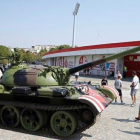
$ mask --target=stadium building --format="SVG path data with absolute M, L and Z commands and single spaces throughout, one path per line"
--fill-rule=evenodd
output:
M 135 47 L 140 46 L 140 41 L 132 41 L 134 42 L 129 42 L 113 43 L 107 44 L 93 45 L 80 47 L 72 48 L 62 50 L 52 51 L 54 52 L 45 53 L 42 58 L 44 60 L 45 60 L 47 65 L 59 66 L 64 67 L 71 68 L 93 61 L 104 58 L 111 55 L 130 49 Z M 138 76 L 140 77 L 140 52 L 136 52 L 136 53 L 126 56 L 125 57 L 113 60 L 104 64 L 97 65 L 91 68 L 90 69 L 90 74 L 95 75 L 99 75 L 104 76 L 104 75 L 108 76 L 110 73 L 110 71 L 114 71 L 115 73 L 118 69 L 122 73 L 123 73 L 123 69 L 125 65 L 127 68 L 127 77 L 131 77 L 132 75 L 132 71 L 134 70 L 136 71 Z M 81 73 L 83 72 L 82 70 Z

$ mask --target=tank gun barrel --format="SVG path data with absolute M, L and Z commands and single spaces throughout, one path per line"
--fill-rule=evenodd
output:
M 78 66 L 74 68 L 69 69 L 69 74 L 74 74 L 74 73 L 87 68 L 101 64 L 105 63 L 112 60 L 123 57 L 130 54 L 134 53 L 138 51 L 140 51 L 140 46 L 138 47 L 137 47 L 130 49 L 129 50 L 118 53 L 119 54 L 112 55 L 108 57 L 101 59 L 91 62 Z

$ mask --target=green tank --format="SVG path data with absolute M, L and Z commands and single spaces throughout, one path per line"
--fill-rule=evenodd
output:
M 92 126 L 96 121 L 97 118 L 106 107 L 117 97 L 118 93 L 114 87 L 108 86 L 101 87 L 100 85 L 88 83 L 69 84 L 70 76 L 74 73 L 87 68 L 110 61 L 117 58 L 139 51 L 140 51 L 140 46 L 108 57 L 73 68 L 69 69 L 55 66 L 50 66 L 34 65 L 30 66 L 20 62 L 20 55 L 18 49 L 14 49 L 14 51 L 11 55 L 6 58 L 0 58 L 3 59 L 9 59 L 11 64 L 5 71 L 2 78 L 0 85 L 0 106 L 1 110 L 0 113 L 0 117 L 2 122 L 5 126 L 13 128 L 19 126 L 17 125 L 22 125 L 25 130 L 29 131 L 36 131 L 43 128 L 49 130 L 50 134 L 52 134 L 51 132 L 59 137 L 69 137 L 81 132 Z

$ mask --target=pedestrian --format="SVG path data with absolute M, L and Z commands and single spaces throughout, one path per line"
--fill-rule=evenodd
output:
M 127 68 L 128 67 L 124 66 L 123 73 L 123 77 L 126 78 Z
M 77 81 L 79 76 L 79 72 L 76 72 L 75 75 L 76 82 Z
M 115 71 L 111 70 L 109 72 L 111 78 L 114 78 L 114 72 Z
M 86 75 L 86 69 L 83 70 L 84 76 Z
M 119 77 L 115 80 L 115 84 L 114 82 L 115 87 L 119 93 L 121 104 L 125 104 L 123 103 L 122 94 L 122 89 L 121 91 L 122 85 L 121 76 L 117 76 Z M 117 97 L 115 100 L 115 103 L 117 103 Z
M 136 104 L 136 94 L 138 90 L 139 86 L 139 79 L 136 74 L 136 71 L 133 71 L 132 74 L 133 78 L 132 83 L 130 86 L 131 87 L 131 91 L 130 93 L 132 100 L 132 104 L 131 105 L 133 108 Z
M 116 79 L 118 79 L 118 76 L 120 76 L 120 81 L 122 78 L 122 76 L 119 70 L 117 70 L 117 72 L 114 77 Z
M 89 75 L 89 70 L 91 69 L 87 68 L 87 75 Z
M 102 86 L 108 85 L 108 81 L 106 76 L 102 79 L 101 83 L 101 87 Z
M 136 120 L 140 120 L 140 104 L 139 107 L 138 117 L 135 117 Z

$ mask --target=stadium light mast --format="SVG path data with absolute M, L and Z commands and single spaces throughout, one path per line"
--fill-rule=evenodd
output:
M 80 5 L 78 2 L 75 7 L 75 9 L 73 13 L 74 17 L 73 26 L 73 31 L 72 44 L 72 48 L 76 47 L 75 46 L 75 24 L 76 16 L 78 12 Z

